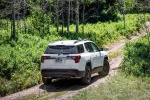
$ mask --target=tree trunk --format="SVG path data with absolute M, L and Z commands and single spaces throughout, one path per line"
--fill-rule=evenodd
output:
M 44 0 L 42 0 L 42 5 L 41 3 L 42 11 L 42 33 L 45 33 L 44 29 L 45 31 L 45 29 L 44 16 Z
M 73 4 L 71 0 L 71 21 L 73 21 L 73 12 L 74 14 Z
M 62 1 L 62 34 L 64 31 L 64 5 Z
M 26 23 L 25 12 L 26 14 L 25 7 L 25 0 L 23 2 L 23 15 L 24 27 L 24 32 L 26 35 L 27 30 L 26 32 L 27 29 L 26 27 Z
M 12 33 L 11 38 L 15 40 L 16 38 L 16 33 L 15 20 L 15 8 L 14 7 L 15 1 L 13 1 L 12 14 Z
M 68 35 L 67 37 L 69 38 L 70 28 L 70 0 L 68 0 L 68 23 L 67 27 Z
M 100 12 L 100 5 L 98 0 L 98 4 L 97 15 L 97 21 L 99 21 L 100 14 L 99 10 Z
M 58 5 L 58 0 L 56 0 L 56 18 L 57 16 L 56 20 L 57 22 L 56 21 L 57 24 L 57 28 L 56 30 L 58 33 L 59 29 L 59 18 Z
M 7 33 L 9 30 L 9 21 L 7 19 Z
M 84 17 L 85 11 L 85 0 L 83 2 L 83 3 L 82 16 L 82 25 L 83 23 L 82 30 L 83 35 L 84 33 L 84 27 L 85 21 Z
M 76 0 L 76 33 L 80 32 L 79 31 L 79 4 L 78 0 Z
M 51 28 L 50 23 L 51 25 L 50 21 L 48 25 L 49 27 L 49 33 L 51 33 L 50 30 L 51 32 Z M 50 2 L 50 13 L 51 11 L 51 6 L 52 6 Z M 52 15 L 48 16 L 51 17 L 51 16 Z M 51 19 L 51 18 L 50 17 L 50 19 Z
M 123 6 L 124 4 L 123 12 L 123 16 L 124 24 L 124 28 L 126 28 L 126 20 L 125 15 L 126 9 L 125 0 L 123 0 Z

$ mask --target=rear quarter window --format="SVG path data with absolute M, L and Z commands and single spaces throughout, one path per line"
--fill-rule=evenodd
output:
M 79 53 L 84 53 L 84 48 L 82 44 L 81 45 L 77 45 L 78 54 Z

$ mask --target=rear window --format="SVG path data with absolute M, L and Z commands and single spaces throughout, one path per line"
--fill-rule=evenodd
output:
M 45 51 L 44 54 L 77 54 L 78 53 L 76 47 L 74 46 L 68 46 L 60 45 L 62 46 L 58 45 L 60 46 L 48 46 Z

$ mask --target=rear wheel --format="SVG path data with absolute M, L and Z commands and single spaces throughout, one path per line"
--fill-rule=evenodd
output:
M 42 77 L 42 80 L 45 85 L 47 85 L 51 83 L 52 82 L 52 78 L 46 78 Z
M 86 66 L 85 72 L 85 76 L 81 79 L 82 83 L 82 84 L 87 85 L 91 83 L 91 70 L 89 66 Z
M 105 59 L 104 62 L 103 70 L 100 72 L 98 72 L 98 74 L 104 76 L 108 75 L 110 68 L 110 67 L 109 63 L 107 59 Z

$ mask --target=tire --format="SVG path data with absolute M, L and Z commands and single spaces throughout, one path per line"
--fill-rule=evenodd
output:
M 104 62 L 103 70 L 100 72 L 97 73 L 102 76 L 107 76 L 109 72 L 110 68 L 110 67 L 109 63 L 107 59 L 105 59 Z
M 51 83 L 52 82 L 52 78 L 46 78 L 42 77 L 42 80 L 45 85 L 47 85 Z
M 91 68 L 88 66 L 86 66 L 85 75 L 81 80 L 82 84 L 85 85 L 89 85 L 91 82 Z

